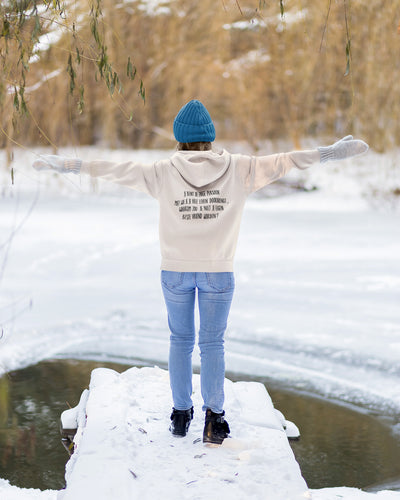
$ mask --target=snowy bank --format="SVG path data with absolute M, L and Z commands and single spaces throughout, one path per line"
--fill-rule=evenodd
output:
M 49 490 L 43 491 L 36 489 L 29 489 L 19 488 L 15 486 L 10 485 L 8 481 L 0 478 L 0 499 L 3 500 L 57 500 L 57 496 L 58 492 L 53 490 Z

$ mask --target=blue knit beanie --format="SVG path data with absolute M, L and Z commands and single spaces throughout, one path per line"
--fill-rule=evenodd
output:
M 173 128 L 174 135 L 176 140 L 181 143 L 204 142 L 213 142 L 215 139 L 215 129 L 209 113 L 203 104 L 197 100 L 191 100 L 186 105 L 181 108 L 174 121 Z

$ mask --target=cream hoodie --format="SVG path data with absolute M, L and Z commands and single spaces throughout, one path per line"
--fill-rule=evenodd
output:
M 162 260 L 160 269 L 181 272 L 233 272 L 233 263 L 244 204 L 248 195 L 285 175 L 293 166 L 303 170 L 320 161 L 319 150 L 299 151 L 259 157 L 231 154 L 225 150 L 221 152 L 205 151 L 178 151 L 170 158 L 147 165 L 133 162 L 117 163 L 99 160 L 82 163 L 81 172 L 130 187 L 149 194 L 158 200 L 160 209 L 159 224 L 159 231 Z

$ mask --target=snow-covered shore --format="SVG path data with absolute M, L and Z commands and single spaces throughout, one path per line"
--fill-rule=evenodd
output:
M 399 429 L 400 397 L 400 226 L 398 212 L 372 208 L 369 202 L 375 188 L 379 193 L 372 199 L 382 207 L 395 204 L 394 192 L 399 176 L 396 156 L 382 156 L 371 153 L 360 159 L 289 174 L 289 178 L 321 189 L 272 199 L 250 199 L 245 212 L 236 260 L 237 289 L 226 338 L 227 368 L 232 372 L 267 376 L 288 385 L 393 415 L 395 431 Z M 157 236 L 157 205 L 152 199 L 110 185 L 98 184 L 100 196 L 91 193 L 91 181 L 73 176 L 65 178 L 52 174 L 38 174 L 29 168 L 34 155 L 16 153 L 16 185 L 10 188 L 9 176 L 3 176 L 0 221 L 2 275 L 0 303 L 4 334 L 0 342 L 0 372 L 15 369 L 54 356 L 121 360 L 131 362 L 136 359 L 165 362 L 167 358 L 168 338 L 164 307 L 159 286 L 159 258 Z M 125 159 L 133 155 L 149 161 L 164 156 L 165 152 L 106 151 L 84 148 L 70 153 L 93 158 L 103 156 Z M 314 492 L 313 499 L 322 500 L 340 497 L 352 499 L 373 495 L 354 490 L 330 489 Z M 6 499 L 45 498 L 46 493 L 22 491 L 9 486 Z M 395 493 L 381 493 L 376 498 L 391 498 Z M 23 223 L 32 205 L 34 209 Z

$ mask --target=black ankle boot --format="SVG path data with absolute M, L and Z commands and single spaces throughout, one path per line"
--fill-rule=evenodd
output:
M 193 418 L 193 407 L 187 410 L 176 410 L 174 407 L 170 418 L 171 420 L 170 430 L 173 435 L 182 437 L 186 435 L 190 425 L 191 421 Z
M 203 433 L 203 442 L 206 443 L 221 444 L 225 438 L 227 438 L 230 431 L 229 426 L 227 422 L 224 418 L 225 412 L 219 414 L 213 412 L 209 407 L 206 411 L 204 432 Z

